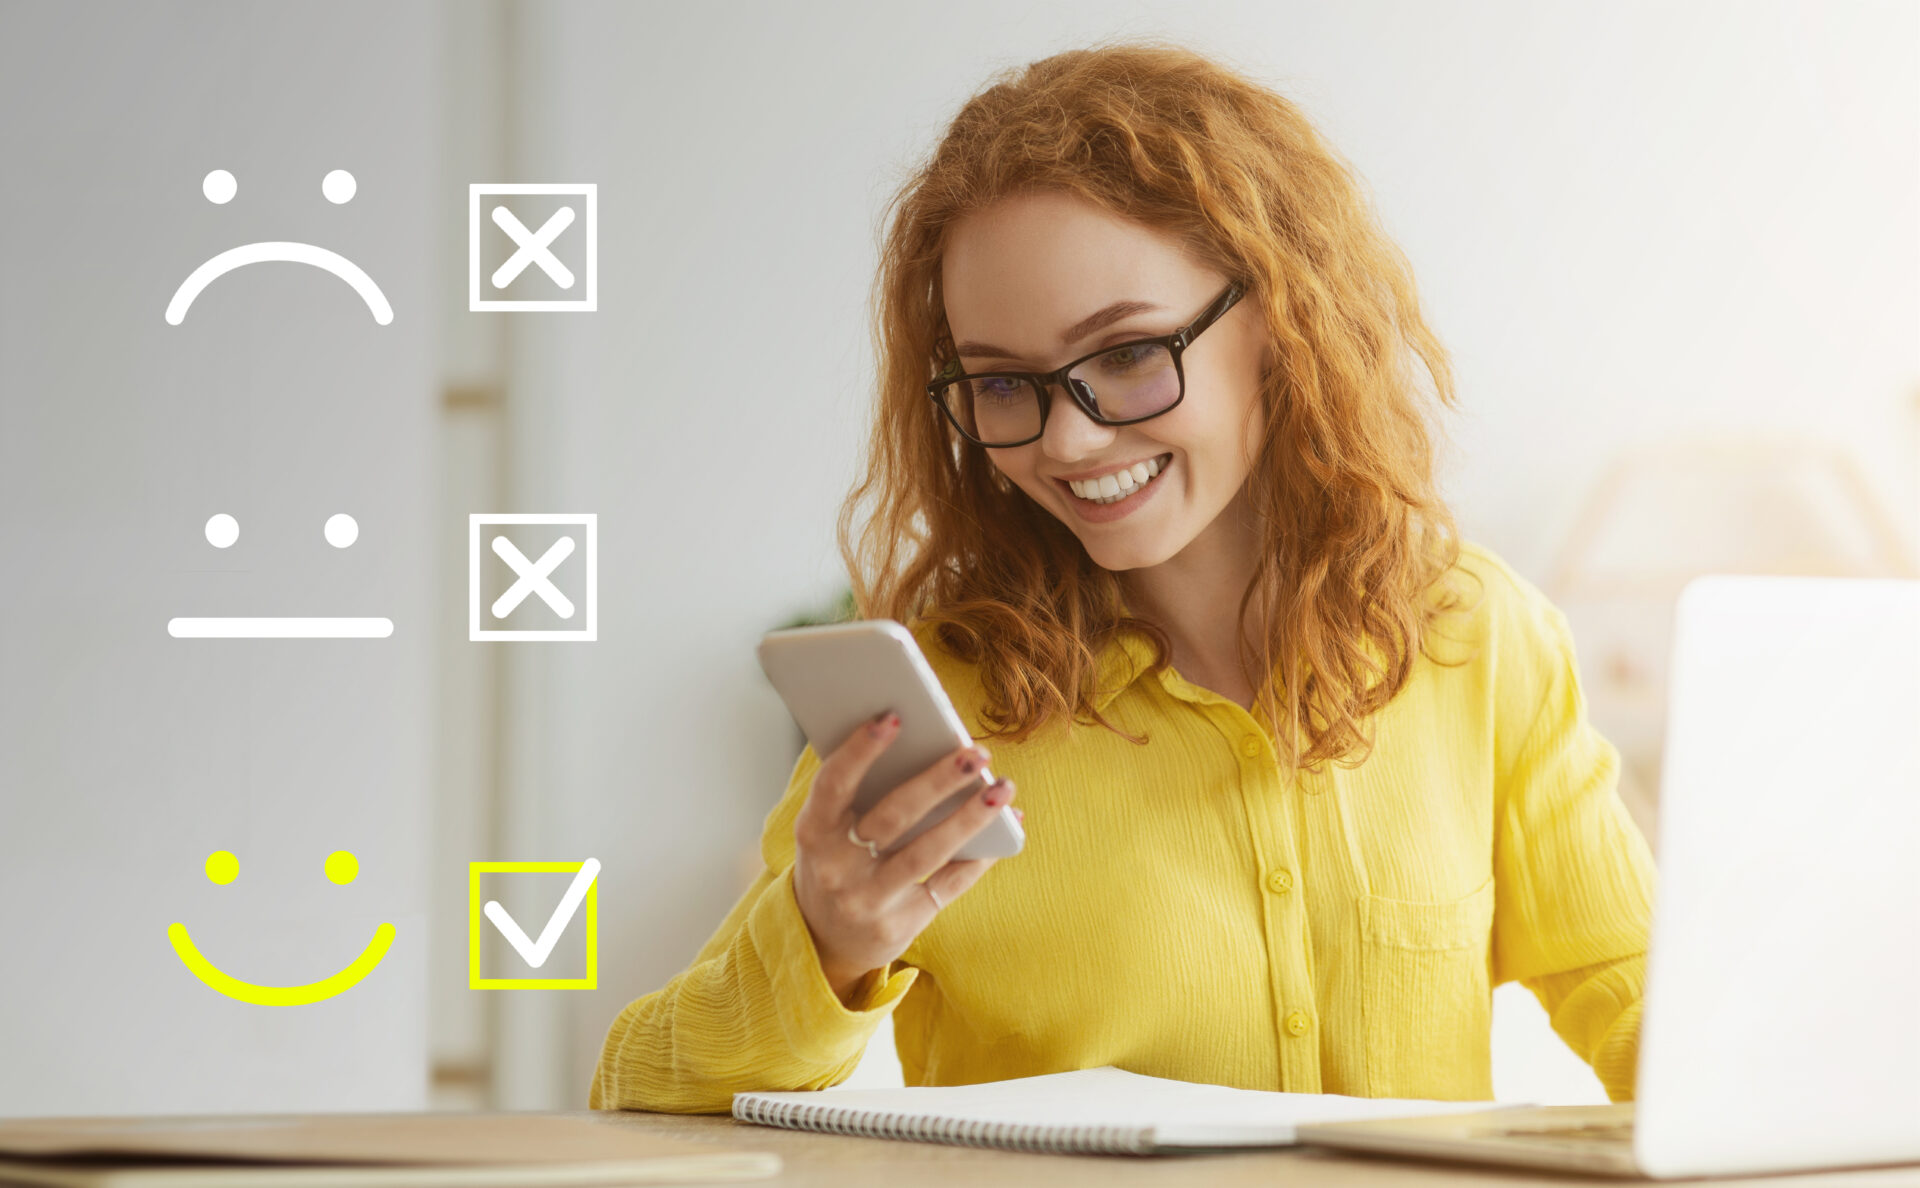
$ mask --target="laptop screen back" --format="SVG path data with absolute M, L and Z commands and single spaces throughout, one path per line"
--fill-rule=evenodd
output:
M 1677 606 L 1659 810 L 1659 870 L 1636 1094 L 1635 1154 L 1644 1172 L 1661 1176 L 1791 1169 L 1835 1164 L 1920 1160 L 1920 581 L 1717 575 L 1689 583 Z

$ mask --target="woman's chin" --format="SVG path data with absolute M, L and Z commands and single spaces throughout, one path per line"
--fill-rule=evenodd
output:
M 1108 535 L 1088 533 L 1080 537 L 1090 559 L 1104 569 L 1115 572 L 1153 567 L 1165 561 L 1175 550 L 1162 550 L 1157 547 L 1157 541 L 1143 533 L 1138 539 L 1116 540 Z

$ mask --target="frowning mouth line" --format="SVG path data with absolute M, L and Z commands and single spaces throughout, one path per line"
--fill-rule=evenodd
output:
M 286 262 L 307 264 L 324 270 L 344 281 L 360 295 L 378 324 L 387 325 L 393 321 L 393 311 L 383 292 L 365 271 L 340 254 L 310 244 L 281 241 L 270 241 L 243 245 L 222 252 L 201 264 L 178 287 L 166 310 L 166 321 L 172 325 L 180 325 L 197 296 L 216 279 L 235 269 L 262 262 Z
M 387 638 L 393 634 L 393 622 L 384 617 L 280 617 L 243 616 L 239 617 L 175 617 L 168 621 L 168 634 L 175 638 Z

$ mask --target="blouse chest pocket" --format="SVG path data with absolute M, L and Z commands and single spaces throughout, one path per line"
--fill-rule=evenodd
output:
M 1369 1096 L 1458 1100 L 1492 1099 L 1490 1060 L 1490 939 L 1495 896 L 1492 877 L 1465 898 L 1429 903 L 1363 895 L 1359 903 L 1363 969 L 1363 1011 Z

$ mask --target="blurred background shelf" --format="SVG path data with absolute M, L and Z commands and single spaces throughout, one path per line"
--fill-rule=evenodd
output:
M 1855 458 L 1839 443 L 1775 434 L 1718 432 L 1626 448 L 1617 455 L 1586 497 L 1543 588 L 1573 627 L 1591 720 L 1622 752 L 1621 795 L 1657 851 L 1655 814 L 1664 732 L 1667 672 L 1674 604 L 1687 581 L 1708 573 L 1851 577 L 1915 577 L 1914 554 Z

